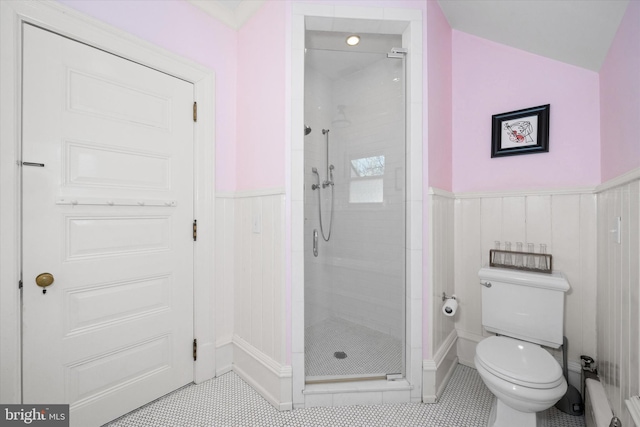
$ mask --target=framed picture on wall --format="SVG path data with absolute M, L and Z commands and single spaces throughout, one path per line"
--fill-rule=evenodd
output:
M 492 118 L 492 133 L 491 158 L 506 156 L 547 152 L 549 151 L 549 126 L 550 104 L 541 106 L 493 115 Z

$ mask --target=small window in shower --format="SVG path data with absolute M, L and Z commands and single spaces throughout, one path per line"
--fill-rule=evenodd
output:
M 351 160 L 351 165 L 349 203 L 383 203 L 383 180 L 385 165 L 385 156 L 381 155 L 354 159 Z

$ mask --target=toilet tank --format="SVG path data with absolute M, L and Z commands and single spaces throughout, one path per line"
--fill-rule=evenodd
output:
M 559 348 L 563 344 L 564 300 L 565 294 L 570 288 L 569 284 L 564 275 L 558 271 L 548 274 L 489 267 L 483 267 L 478 273 L 482 287 L 482 324 L 487 331 L 496 333 L 554 348 Z

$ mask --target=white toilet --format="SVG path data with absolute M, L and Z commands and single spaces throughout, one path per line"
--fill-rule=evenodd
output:
M 482 288 L 482 322 L 485 329 L 498 335 L 486 338 L 477 345 L 474 361 L 477 370 L 486 385 L 496 398 L 492 408 L 488 427 L 536 427 L 544 424 L 538 413 L 550 408 L 566 393 L 567 385 L 560 365 L 542 346 L 559 348 L 563 341 L 564 295 L 571 287 L 562 273 L 545 274 L 489 267 L 485 267 L 478 271 Z

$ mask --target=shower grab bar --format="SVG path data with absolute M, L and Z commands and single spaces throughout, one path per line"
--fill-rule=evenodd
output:
M 313 253 L 315 257 L 318 257 L 318 230 L 316 229 L 314 229 L 313 234 Z
M 319 189 L 320 187 L 320 177 L 316 167 L 313 167 L 311 172 L 317 176 L 317 184 L 312 184 L 311 189 L 314 190 Z
M 326 166 L 327 168 L 326 179 L 323 183 L 323 188 L 324 188 L 328 185 L 329 181 L 329 171 L 330 173 L 329 164 L 329 134 L 330 130 L 328 129 L 322 129 L 322 134 L 325 135 L 326 151 Z

